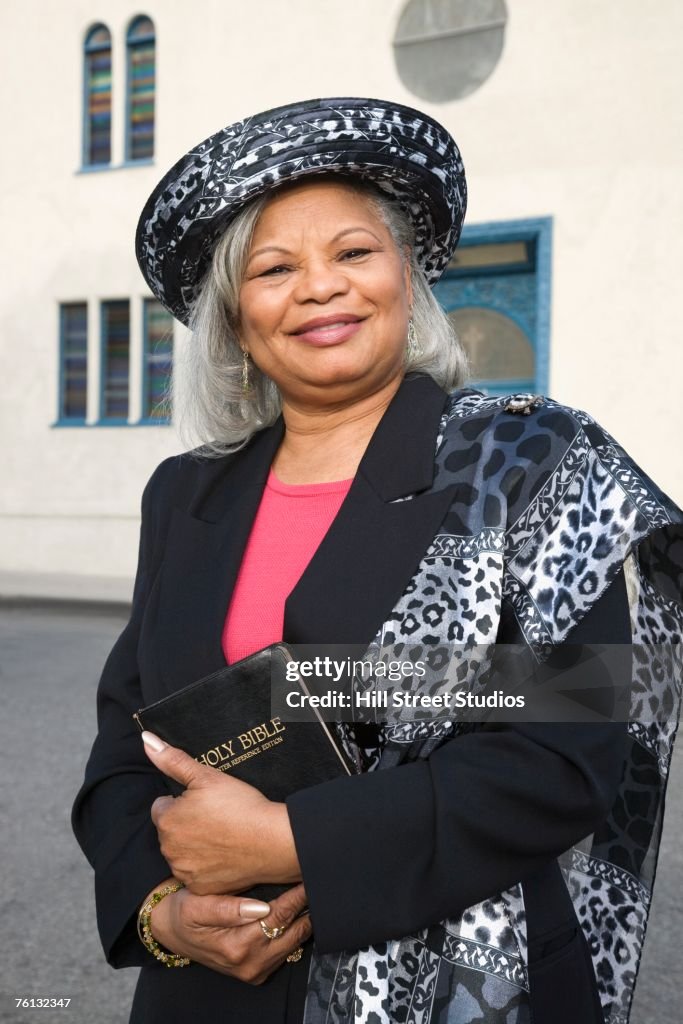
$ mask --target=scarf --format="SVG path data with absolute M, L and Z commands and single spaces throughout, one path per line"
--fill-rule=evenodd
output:
M 626 576 L 634 650 L 627 756 L 617 796 L 601 828 L 558 858 L 563 876 L 590 948 L 606 1024 L 628 1024 L 652 895 L 668 773 L 679 714 L 683 673 L 683 513 L 591 416 L 550 400 L 523 396 L 489 397 L 468 387 L 450 395 L 441 420 L 435 456 L 434 491 L 458 483 L 457 498 L 397 604 L 363 657 L 375 662 L 402 644 L 432 648 L 446 639 L 445 627 L 420 626 L 411 611 L 419 594 L 445 593 L 456 581 L 459 601 L 434 609 L 433 622 L 448 623 L 448 639 L 457 638 L 460 663 L 456 676 L 475 691 L 481 678 L 481 653 L 504 612 L 513 614 L 527 648 L 540 663 L 584 616 L 622 567 Z M 485 1024 L 527 1024 L 529 1017 L 527 951 L 522 885 L 518 884 L 464 911 L 459 919 L 446 919 L 414 934 L 366 948 L 311 956 L 304 1024 L 460 1024 L 474 1019 Z M 360 755 L 367 770 L 385 770 L 429 755 L 445 741 L 458 742 L 458 722 L 414 717 L 382 725 L 376 748 L 360 748 L 349 722 L 336 725 L 348 753 Z

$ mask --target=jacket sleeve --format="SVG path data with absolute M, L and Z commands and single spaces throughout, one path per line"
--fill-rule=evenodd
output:
M 403 936 L 453 916 L 527 878 L 595 829 L 607 815 L 620 781 L 626 752 L 626 723 L 557 723 L 538 722 L 526 724 L 500 723 L 450 739 L 425 759 L 363 775 L 337 779 L 297 792 L 288 798 L 287 806 L 310 907 L 316 948 L 322 953 L 357 948 Z M 631 624 L 623 569 L 565 640 L 572 645 L 608 642 L 618 645 L 630 662 L 621 669 L 630 673 Z M 609 670 L 597 664 L 598 685 L 610 686 Z
M 72 809 L 72 825 L 78 842 L 95 871 L 95 888 L 98 928 L 108 962 L 115 968 L 145 964 L 149 957 L 136 935 L 136 919 L 138 906 L 153 887 L 173 873 L 159 851 L 156 831 L 150 817 L 150 806 L 156 797 L 168 793 L 163 778 L 147 758 L 132 714 L 143 705 L 137 661 L 137 647 L 143 613 L 156 568 L 155 548 L 159 548 L 161 510 L 167 505 L 159 499 L 164 462 L 154 472 L 143 492 L 138 564 L 130 619 L 107 658 L 99 684 L 97 698 L 98 731 L 85 771 L 85 778 Z

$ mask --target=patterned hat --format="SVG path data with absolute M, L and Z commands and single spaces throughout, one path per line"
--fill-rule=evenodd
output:
M 454 140 L 442 125 L 418 110 L 387 101 L 359 98 L 326 98 L 285 105 L 247 118 L 219 131 L 191 149 L 167 173 L 145 203 L 136 231 L 136 257 L 151 291 L 182 323 L 189 323 L 191 309 L 220 235 L 249 201 L 280 184 L 313 174 L 338 173 L 361 177 L 396 199 L 415 225 L 415 255 L 430 284 L 437 282 L 458 243 L 465 214 L 467 190 L 463 162 Z

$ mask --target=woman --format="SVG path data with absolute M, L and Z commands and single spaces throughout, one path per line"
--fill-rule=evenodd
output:
M 587 414 L 530 395 L 494 400 L 463 386 L 464 359 L 429 289 L 447 264 L 460 234 L 466 201 L 464 171 L 455 143 L 440 125 L 418 111 L 370 100 L 339 99 L 294 104 L 248 119 L 211 137 L 174 165 L 147 202 L 138 226 L 137 255 L 150 288 L 179 319 L 192 325 L 188 411 L 206 445 L 158 466 L 143 494 L 140 554 L 131 619 L 106 663 L 99 689 L 99 731 L 73 813 L 77 837 L 95 868 L 99 929 L 110 964 L 142 966 L 131 1021 L 442 1022 L 500 1024 L 613 1024 L 627 1020 L 648 909 L 680 689 L 682 514 Z M 282 805 L 147 735 L 143 746 L 131 717 L 136 709 L 281 638 L 295 644 L 359 644 L 376 663 L 387 649 L 441 655 L 461 684 L 477 690 L 477 653 L 499 641 L 553 671 L 566 670 L 570 645 L 643 643 L 634 660 L 630 724 L 618 720 L 463 724 L 452 718 L 338 726 L 339 737 L 365 771 L 297 792 Z M 610 670 L 599 658 L 581 665 L 587 682 L 606 687 L 631 668 L 630 656 Z M 290 887 L 269 905 L 237 894 L 265 881 Z M 509 689 L 516 663 L 494 653 L 489 679 Z M 178 800 L 168 796 L 167 777 L 188 787 Z M 135 934 L 139 907 L 150 931 Z

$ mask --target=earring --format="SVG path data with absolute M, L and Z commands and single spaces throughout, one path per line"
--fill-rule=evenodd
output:
M 241 387 L 243 396 L 248 396 L 251 390 L 251 385 L 249 369 L 249 355 L 246 350 L 242 350 L 243 352 L 242 370 L 241 377 Z
M 413 359 L 421 355 L 422 351 L 418 341 L 416 332 L 412 318 L 408 321 L 407 344 L 407 355 L 408 359 Z

